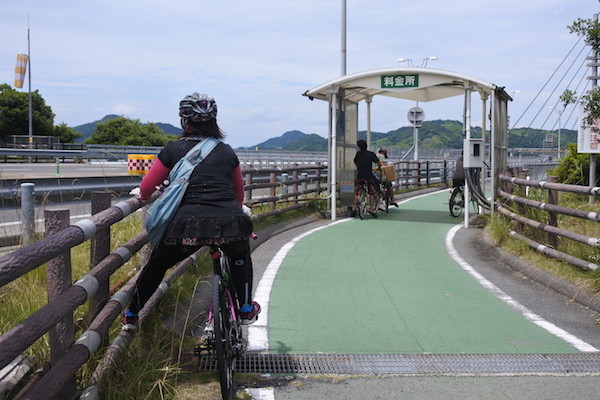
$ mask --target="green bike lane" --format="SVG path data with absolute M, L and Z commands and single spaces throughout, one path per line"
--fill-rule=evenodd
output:
M 259 285 L 265 306 L 265 318 L 261 315 L 263 326 L 258 325 L 250 331 L 250 341 L 262 329 L 263 338 L 258 340 L 267 352 L 280 354 L 493 354 L 578 353 L 576 348 L 527 319 L 488 291 L 450 257 L 444 245 L 447 233 L 463 220 L 451 217 L 448 212 L 448 191 L 410 199 L 388 213 L 380 212 L 378 218 L 343 220 L 306 233 L 287 244 L 273 261 L 278 266 L 265 274 L 270 283 Z

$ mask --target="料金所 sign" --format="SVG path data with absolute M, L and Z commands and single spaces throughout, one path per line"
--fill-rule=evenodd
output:
M 418 74 L 401 74 L 397 75 L 381 75 L 381 88 L 402 88 L 419 87 L 419 78 Z

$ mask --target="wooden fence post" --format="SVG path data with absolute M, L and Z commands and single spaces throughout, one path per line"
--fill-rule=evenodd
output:
M 244 182 L 246 187 L 249 187 L 252 183 L 252 174 L 251 172 L 247 172 L 246 174 L 245 172 L 244 178 L 245 182 Z M 245 191 L 245 201 L 248 201 L 252 199 L 252 190 L 250 189 Z
M 270 178 L 269 183 L 273 184 L 277 183 L 276 174 L 273 172 L 270 173 Z M 269 188 L 271 198 L 275 198 L 276 196 L 276 186 L 274 185 L 273 186 Z M 273 201 L 269 203 L 269 210 L 273 211 L 274 210 L 276 209 L 276 200 L 273 200 Z
M 47 262 L 46 265 L 46 283 L 49 302 L 71 287 L 72 279 L 71 250 L 68 249 L 62 254 Z M 64 316 L 54 327 L 49 330 L 50 354 L 50 361 L 51 365 L 56 365 L 61 358 L 65 355 L 74 342 L 75 331 L 74 333 L 73 313 L 71 312 Z M 66 228 L 70 225 L 70 213 L 69 209 L 45 209 L 44 213 L 46 237 Z M 73 398 L 76 392 L 76 379 L 74 375 L 64 387 L 61 398 Z
M 296 168 L 292 173 L 292 179 L 294 182 L 292 186 L 292 188 L 293 192 L 297 193 L 298 191 L 298 181 L 297 183 L 298 177 L 298 171 Z M 298 197 L 297 195 L 293 198 L 295 199 L 294 203 L 297 204 L 298 202 Z M 295 167 L 298 167 L 298 165 L 296 162 Z
M 548 204 L 558 205 L 558 197 L 559 195 L 557 190 L 548 189 Z M 551 226 L 556 227 L 558 226 L 557 219 L 557 212 L 548 211 L 548 224 Z M 558 241 L 557 234 L 548 232 L 548 242 L 552 247 L 557 248 Z M 557 181 L 557 176 L 550 176 L 547 182 L 556 183 Z
M 110 226 L 98 226 L 96 235 L 90 239 L 90 270 L 110 254 L 110 247 L 111 243 L 110 236 Z M 109 279 L 99 283 L 99 287 L 95 295 L 90 301 L 88 314 L 86 320 L 86 327 L 90 323 L 104 306 L 108 300 L 109 296 Z M 110 207 L 111 205 L 111 192 L 95 191 L 91 193 L 91 214 L 94 215 Z
M 316 183 L 317 195 L 320 196 L 321 192 L 321 170 L 319 167 L 316 171 Z M 320 167 L 321 165 L 320 161 L 317 165 Z

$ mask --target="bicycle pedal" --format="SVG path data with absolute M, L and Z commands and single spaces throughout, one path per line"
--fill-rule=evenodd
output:
M 194 350 L 193 352 L 195 356 L 200 357 L 204 355 L 209 354 L 209 350 L 208 346 L 204 343 L 199 343 L 194 346 Z

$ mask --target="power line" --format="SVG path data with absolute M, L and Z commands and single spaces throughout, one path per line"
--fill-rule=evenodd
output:
M 526 108 L 521 115 L 513 125 L 513 126 L 508 133 L 513 130 L 526 113 L 543 91 L 548 84 L 559 70 L 569 56 L 573 51 L 577 45 L 581 40 L 580 36 L 574 45 L 549 78 L 531 102 Z
M 566 70 L 556 84 L 551 92 L 547 97 L 523 133 L 519 138 L 517 143 L 512 146 L 513 148 L 518 147 L 525 138 L 532 125 L 540 115 L 547 105 L 550 100 L 578 60 L 586 47 L 585 42 L 584 44 Z M 573 46 L 546 82 L 509 131 L 509 134 L 516 126 L 529 110 L 540 96 L 544 90 L 558 73 L 581 41 L 581 37 L 579 37 Z M 552 114 L 551 111 L 542 124 L 539 131 L 534 135 L 533 140 L 537 140 L 537 138 L 541 133 Z M 585 63 L 585 59 L 584 59 L 570 81 L 567 87 L 570 87 L 577 76 L 580 72 Z M 560 98 L 556 102 L 554 107 L 559 104 Z

